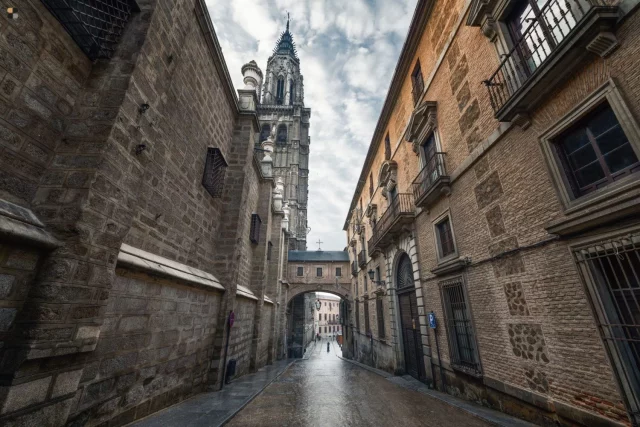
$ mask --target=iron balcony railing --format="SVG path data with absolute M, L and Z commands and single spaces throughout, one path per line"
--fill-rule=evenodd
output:
M 398 193 L 372 229 L 372 237 L 369 239 L 368 246 L 371 252 L 389 233 L 389 232 L 394 230 L 396 225 L 399 223 L 399 219 L 403 217 L 414 217 L 414 202 L 413 195 L 409 193 Z
M 532 11 L 523 18 L 525 28 L 520 39 L 516 41 L 508 53 L 501 55 L 502 60 L 498 68 L 491 77 L 483 82 L 488 88 L 493 109 L 497 114 L 521 87 L 529 81 L 551 55 L 561 46 L 562 42 L 567 41 L 572 32 L 582 21 L 591 9 L 597 7 L 610 7 L 617 0 L 549 0 L 536 12 Z
M 358 274 L 358 270 L 356 261 L 353 261 L 351 264 L 351 272 L 353 276 L 357 276 Z
M 446 174 L 445 163 L 445 153 L 441 152 L 437 152 L 430 158 L 414 180 L 412 184 L 413 195 L 417 205 L 420 205 L 423 200 L 434 190 L 436 185 L 440 182 L 446 181 L 448 185 L 449 180 Z
M 362 249 L 358 254 L 358 263 L 361 268 L 363 268 L 366 266 L 367 262 L 366 253 L 365 249 Z

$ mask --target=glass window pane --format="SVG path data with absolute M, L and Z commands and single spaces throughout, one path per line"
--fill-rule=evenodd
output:
M 596 161 L 597 157 L 596 153 L 594 149 L 591 145 L 586 145 L 567 157 L 573 169 L 579 169 L 586 166 L 595 161 Z
M 607 108 L 603 108 L 595 114 L 589 119 L 588 127 L 596 138 L 606 131 L 619 124 L 612 109 L 606 105 Z
M 589 144 L 589 140 L 584 128 L 580 128 L 565 135 L 561 138 L 562 142 L 562 146 L 566 154 L 570 154 L 577 150 L 585 145 Z
M 602 154 L 606 154 L 618 147 L 624 144 L 628 141 L 625 134 L 620 125 L 616 125 L 597 138 L 598 146 Z
M 638 162 L 638 159 L 633 149 L 629 143 L 628 143 L 623 146 L 605 155 L 605 161 L 610 170 L 610 173 L 614 173 L 634 164 Z
M 605 177 L 605 174 L 601 167 L 599 162 L 595 162 L 590 165 L 580 170 L 575 172 L 575 176 L 579 186 L 582 187 L 586 187 L 591 185 L 596 182 Z

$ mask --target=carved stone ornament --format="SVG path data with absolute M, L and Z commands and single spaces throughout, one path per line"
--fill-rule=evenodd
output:
M 497 0 L 473 0 L 470 9 L 467 21 L 467 26 L 478 26 L 482 25 L 482 19 L 494 9 Z
M 375 213 L 377 209 L 377 205 L 375 204 L 370 204 L 369 206 L 368 204 L 366 211 L 365 209 L 365 214 L 367 217 L 371 217 Z
M 483 33 L 492 43 L 496 41 L 497 33 L 496 21 L 492 16 L 487 14 L 483 20 L 481 27 Z
M 407 141 L 412 142 L 413 150 L 416 154 L 420 151 L 418 149 L 420 145 L 437 127 L 437 103 L 433 101 L 426 101 L 413 111 L 409 124 Z
M 381 166 L 378 178 L 379 186 L 383 188 L 382 194 L 386 199 L 387 195 L 387 191 L 390 191 L 394 188 L 397 181 L 397 163 L 392 160 L 386 160 Z

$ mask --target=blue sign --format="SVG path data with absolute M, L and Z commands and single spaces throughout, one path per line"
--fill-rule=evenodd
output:
M 428 313 L 428 315 L 429 327 L 432 329 L 436 329 L 436 320 L 435 313 L 432 311 Z

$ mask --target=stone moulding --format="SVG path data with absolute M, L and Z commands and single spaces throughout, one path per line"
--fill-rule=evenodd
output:
M 188 283 L 200 285 L 215 290 L 224 292 L 225 289 L 217 278 L 211 274 L 206 272 L 142 250 L 123 243 L 121 246 L 117 262 L 119 266 L 127 267 L 153 274 L 180 280 Z
M 433 101 L 426 101 L 413 111 L 408 127 L 407 140 L 412 143 L 414 153 L 418 154 L 420 144 L 437 128 L 437 103 Z
M 237 285 L 236 296 L 238 297 L 242 297 L 258 301 L 259 300 L 256 296 L 250 289 L 246 287 L 241 285 Z
M 31 210 L 0 199 L 0 239 L 10 241 L 49 250 L 51 250 L 61 245 L 57 240 L 46 231 L 44 225 Z

